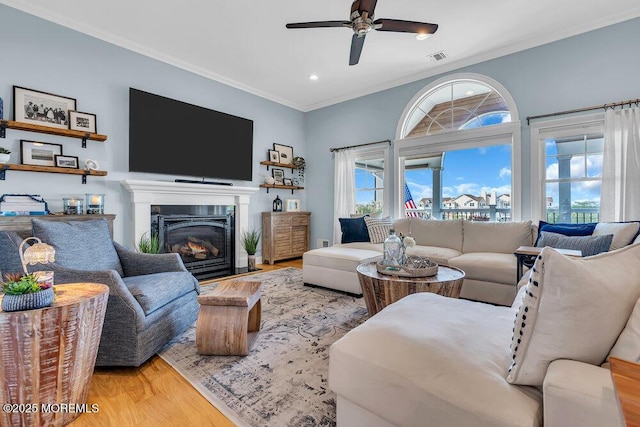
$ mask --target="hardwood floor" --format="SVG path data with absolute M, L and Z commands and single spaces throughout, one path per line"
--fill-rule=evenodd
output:
M 95 426 L 116 426 L 120 427 L 139 426 L 205 426 L 226 427 L 235 426 L 180 375 L 160 357 L 154 356 L 139 368 L 109 368 L 99 367 L 95 368 L 87 404 L 97 404 L 99 409 L 98 413 L 86 413 L 81 415 L 68 426 L 74 427 Z M 302 259 L 294 259 L 279 262 L 273 265 L 257 265 L 264 272 L 289 267 L 302 268 Z M 203 286 L 211 282 L 202 282 Z M 255 273 L 248 273 L 243 276 Z

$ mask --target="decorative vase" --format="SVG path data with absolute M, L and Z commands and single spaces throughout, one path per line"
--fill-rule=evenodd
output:
M 251 255 L 252 254 L 248 255 L 248 270 L 251 271 L 255 271 L 256 269 L 256 258 L 255 254 Z
M 54 302 L 54 291 L 53 287 L 51 287 L 34 293 L 32 293 L 17 295 L 3 295 L 1 309 L 6 312 L 15 311 L 37 309 L 49 306 Z
M 8 163 L 10 159 L 10 154 L 4 153 L 0 153 L 0 163 Z

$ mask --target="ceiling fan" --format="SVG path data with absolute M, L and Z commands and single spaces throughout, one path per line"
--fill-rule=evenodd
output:
M 292 23 L 286 24 L 286 28 L 291 29 L 310 28 L 333 27 L 342 27 L 351 28 L 354 33 L 352 37 L 349 62 L 349 65 L 356 65 L 359 61 L 363 46 L 366 34 L 372 30 L 398 32 L 404 32 L 420 34 L 432 34 L 436 32 L 438 28 L 437 24 L 383 18 L 374 20 L 374 11 L 376 6 L 377 0 L 356 0 L 352 2 L 350 18 L 350 21 L 327 21 Z

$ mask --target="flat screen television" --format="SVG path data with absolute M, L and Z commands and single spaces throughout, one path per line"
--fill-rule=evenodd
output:
M 245 118 L 239 117 L 139 90 L 130 87 L 129 108 L 129 171 L 188 176 L 202 178 L 213 178 L 252 181 L 253 121 Z

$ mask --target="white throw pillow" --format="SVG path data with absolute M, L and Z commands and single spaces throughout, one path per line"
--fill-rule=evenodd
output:
M 595 236 L 613 234 L 613 240 L 609 249 L 612 251 L 630 244 L 633 239 L 637 234 L 640 226 L 639 222 L 602 222 L 597 224 L 592 235 Z
M 364 219 L 367 227 L 370 239 L 370 242 L 375 244 L 379 243 L 383 243 L 386 238 L 389 234 L 392 223 L 392 217 L 387 217 L 378 219 L 369 217 L 365 217 Z
M 615 251 L 584 258 L 571 257 L 560 254 L 554 248 L 544 247 L 535 262 L 520 307 L 515 319 L 511 349 L 512 363 L 508 370 L 506 381 L 513 384 L 541 386 L 549 364 L 556 359 L 569 359 L 599 365 L 604 361 L 624 327 L 640 294 L 640 276 L 636 273 L 640 261 L 640 245 L 633 245 Z
M 640 299 L 636 303 L 631 315 L 629 318 L 625 327 L 618 338 L 607 358 L 607 362 L 610 357 L 616 357 L 625 360 L 631 361 L 636 363 L 640 363 Z

